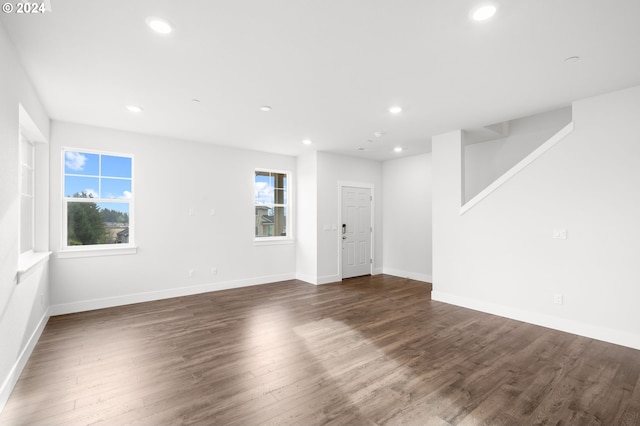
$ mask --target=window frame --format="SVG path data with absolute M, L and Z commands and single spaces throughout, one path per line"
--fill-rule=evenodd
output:
M 254 241 L 255 244 L 273 244 L 288 243 L 293 241 L 293 228 L 292 187 L 292 172 L 286 170 L 282 170 L 265 168 L 255 168 L 253 172 L 253 182 L 254 192 L 253 199 Z M 270 204 L 258 203 L 256 197 L 255 182 L 256 184 L 256 177 L 258 173 L 267 173 L 284 175 L 286 180 L 285 194 L 284 197 L 287 203 L 276 203 Z M 271 206 L 271 208 L 280 207 L 284 208 L 285 212 L 285 236 L 256 236 L 256 208 L 259 206 Z
M 28 138 L 21 127 L 19 130 L 19 152 L 20 174 L 19 182 L 20 200 L 20 223 L 19 227 L 20 231 L 19 250 L 19 254 L 22 256 L 33 254 L 35 251 L 36 221 L 35 222 L 36 210 L 36 143 Z M 30 235 L 28 248 L 23 248 L 23 242 L 25 231 L 25 222 L 28 222 L 28 232 Z M 29 217 L 25 217 L 25 212 L 23 206 L 23 199 L 29 198 L 30 210 Z M 26 164 L 24 156 L 24 145 L 27 145 L 30 157 L 30 164 Z M 28 192 L 25 192 L 25 167 L 28 175 L 27 181 L 30 185 Z
M 135 184 L 135 156 L 132 154 L 102 150 L 63 146 L 61 150 L 61 213 L 61 230 L 60 251 L 57 257 L 78 257 L 127 254 L 133 254 L 137 252 L 137 247 L 135 243 L 135 199 L 136 195 Z M 125 199 L 101 198 L 86 198 L 66 197 L 65 190 L 65 176 L 74 175 L 65 173 L 65 158 L 67 152 L 75 152 L 105 156 L 123 157 L 131 159 L 131 198 Z M 68 245 L 68 207 L 70 202 L 83 202 L 128 204 L 129 227 L 129 238 L 128 243 L 111 243 L 79 245 Z M 89 175 L 98 179 L 115 177 L 103 176 L 100 169 L 101 165 L 99 160 L 98 175 Z

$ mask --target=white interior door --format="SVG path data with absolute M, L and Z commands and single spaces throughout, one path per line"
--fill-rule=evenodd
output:
M 347 278 L 371 274 L 371 188 L 342 187 L 342 226 L 341 230 L 342 246 L 342 279 Z

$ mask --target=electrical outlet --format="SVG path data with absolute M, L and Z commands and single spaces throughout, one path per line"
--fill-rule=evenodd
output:
M 211 270 L 211 275 L 217 275 L 218 271 L 216 267 L 212 267 Z
M 562 305 L 563 303 L 563 295 L 561 294 L 555 294 L 554 297 L 554 304 Z
M 193 269 L 189 269 L 187 272 L 188 277 L 193 277 L 195 273 L 195 270 Z

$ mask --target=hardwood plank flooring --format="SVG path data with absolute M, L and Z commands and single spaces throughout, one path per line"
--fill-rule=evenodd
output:
M 359 277 L 335 284 L 314 286 L 296 280 L 53 317 L 49 321 L 0 418 L 0 425 L 331 425 L 640 425 L 640 351 L 431 301 L 429 284 L 390 276 Z

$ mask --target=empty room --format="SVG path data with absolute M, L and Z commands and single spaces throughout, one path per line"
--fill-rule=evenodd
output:
M 38 3 L 7 0 L 0 17 L 0 425 L 244 425 L 640 425 L 640 54 L 639 0 L 490 1 L 146 0 L 127 1 L 45 0 Z

